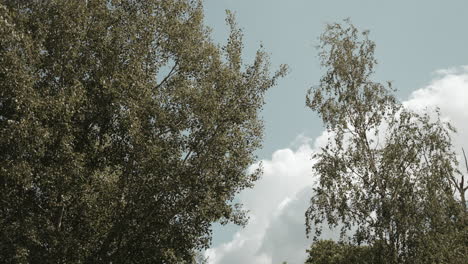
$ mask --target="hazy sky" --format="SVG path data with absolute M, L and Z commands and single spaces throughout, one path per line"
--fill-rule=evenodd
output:
M 464 0 L 400 0 L 340 0 L 205 0 L 205 24 L 213 29 L 213 40 L 223 44 L 228 34 L 224 21 L 226 8 L 235 12 L 239 26 L 243 28 L 245 45 L 244 56 L 246 64 L 252 62 L 256 50 L 262 44 L 271 55 L 272 69 L 283 63 L 289 65 L 291 72 L 266 94 L 266 104 L 262 113 L 265 123 L 264 147 L 257 152 L 264 165 L 265 173 L 254 189 L 242 193 L 239 198 L 251 212 L 251 221 L 244 230 L 231 226 L 215 228 L 213 247 L 208 251 L 211 263 L 279 263 L 286 259 L 290 264 L 303 263 L 305 248 L 310 242 L 305 239 L 304 214 L 310 194 L 310 186 L 314 179 L 310 169 L 312 165 L 310 155 L 322 142 L 323 126 L 315 114 L 305 107 L 305 96 L 308 88 L 318 83 L 322 72 L 317 59 L 315 47 L 326 23 L 339 22 L 348 17 L 358 28 L 371 30 L 370 38 L 376 42 L 376 56 L 379 62 L 375 79 L 381 81 L 391 80 L 398 91 L 398 98 L 412 109 L 440 106 L 443 114 L 452 120 L 459 130 L 456 142 L 468 149 L 468 68 L 462 66 L 468 64 L 468 1 Z

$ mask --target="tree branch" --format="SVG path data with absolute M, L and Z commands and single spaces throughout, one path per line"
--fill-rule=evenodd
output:
M 157 84 L 155 88 L 157 89 L 161 87 L 165 82 L 175 74 L 177 66 L 178 66 L 179 61 L 177 60 L 176 60 L 173 66 L 168 74 L 169 75 L 166 75 L 164 79 L 158 84 Z

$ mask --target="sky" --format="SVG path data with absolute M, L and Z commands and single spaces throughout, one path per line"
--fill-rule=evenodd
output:
M 417 111 L 439 107 L 444 118 L 451 121 L 458 131 L 453 140 L 456 150 L 468 149 L 468 36 L 466 28 L 468 24 L 468 0 L 416 0 L 410 1 L 351 0 L 204 0 L 205 24 L 212 29 L 212 38 L 219 43 L 224 43 L 228 35 L 227 27 L 224 22 L 226 9 L 233 11 L 244 34 L 244 63 L 251 63 L 260 44 L 270 55 L 273 70 L 281 64 L 287 64 L 291 72 L 267 93 L 265 106 L 261 114 L 265 124 L 264 145 L 257 153 L 260 161 L 251 165 L 250 170 L 254 170 L 262 160 L 264 173 L 253 189 L 245 190 L 236 198 L 249 210 L 250 222 L 245 228 L 215 225 L 212 247 L 205 252 L 210 264 L 231 263 L 276 264 L 286 260 L 290 264 L 303 263 L 306 256 L 305 250 L 312 242 L 305 237 L 304 214 L 311 196 L 311 187 L 316 177 L 312 173 L 311 154 L 326 142 L 326 134 L 318 116 L 305 106 L 305 97 L 309 88 L 317 84 L 323 72 L 318 62 L 316 46 L 326 23 L 341 22 L 348 17 L 360 30 L 370 30 L 370 37 L 376 44 L 375 56 L 379 62 L 374 79 L 382 82 L 391 81 L 397 90 L 397 97 L 408 108 Z M 324 237 L 337 238 L 336 230 L 325 230 Z

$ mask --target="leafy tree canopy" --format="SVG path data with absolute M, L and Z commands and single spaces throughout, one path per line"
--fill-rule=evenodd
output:
M 262 124 L 257 113 L 264 103 L 264 94 L 286 71 L 285 67 L 270 75 L 267 55 L 260 48 L 252 64 L 244 65 L 242 58 L 242 31 L 237 27 L 232 13 L 227 15 L 230 35 L 226 45 L 218 46 L 210 39 L 209 30 L 204 26 L 201 2 L 192 0 L 86 0 L 40 0 L 34 1 L 0 0 L 0 260 L 13 263 L 172 263 L 192 260 L 194 251 L 208 247 L 211 236 L 211 224 L 216 221 L 243 224 L 245 220 L 241 207 L 232 203 L 234 195 L 243 189 L 251 186 L 260 173 L 247 174 L 246 169 L 255 159 L 253 153 L 261 144 Z
M 366 264 L 381 263 L 376 259 L 374 259 L 372 248 L 368 246 L 358 246 L 350 244 L 343 243 L 339 243 L 329 240 L 321 240 L 312 244 L 309 250 L 307 250 L 308 256 L 305 264 Z
M 343 24 L 329 24 L 321 37 L 319 58 L 326 71 L 317 86 L 311 89 L 307 98 L 307 105 L 321 117 L 330 135 L 327 145 L 314 155 L 315 163 L 312 170 L 319 176 L 306 216 L 308 232 L 314 228 L 316 240 L 320 235 L 321 225 L 328 224 L 331 228 L 340 226 L 342 240 L 350 237 L 354 245 L 366 244 L 374 247 L 382 258 L 382 263 L 463 263 L 467 254 L 467 215 L 465 198 L 464 178 L 460 178 L 456 156 L 452 148 L 450 135 L 455 129 L 440 119 L 439 112 L 419 114 L 406 109 L 396 100 L 391 83 L 382 84 L 372 80 L 376 61 L 374 57 L 375 43 L 368 38 L 369 32 L 361 32 L 348 22 Z

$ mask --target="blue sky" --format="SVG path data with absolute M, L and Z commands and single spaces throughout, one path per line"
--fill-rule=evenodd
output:
M 398 90 L 397 97 L 412 109 L 440 106 L 443 112 L 458 128 L 459 134 L 454 141 L 468 149 L 466 122 L 468 110 L 468 69 L 462 65 L 468 65 L 468 15 L 468 1 L 458 0 L 435 1 L 423 0 L 404 1 L 350 0 L 205 0 L 204 4 L 206 25 L 213 29 L 212 36 L 216 42 L 223 43 L 228 33 L 224 22 L 226 9 L 233 11 L 236 15 L 239 26 L 243 29 L 245 46 L 244 57 L 246 63 L 250 62 L 261 43 L 270 54 L 273 69 L 284 63 L 289 65 L 290 73 L 267 93 L 265 106 L 262 115 L 265 122 L 264 147 L 257 152 L 259 159 L 264 160 L 265 174 L 253 189 L 243 193 L 238 197 L 251 211 L 251 222 L 244 230 L 231 226 L 221 227 L 216 225 L 214 232 L 213 247 L 209 251 L 210 263 L 281 263 L 284 259 L 291 263 L 303 263 L 306 244 L 303 216 L 314 177 L 311 173 L 310 154 L 321 144 L 323 127 L 316 115 L 305 107 L 305 96 L 308 88 L 318 83 L 322 72 L 317 57 L 316 45 L 326 23 L 339 22 L 348 17 L 358 28 L 371 30 L 370 38 L 377 43 L 376 56 L 379 62 L 375 76 L 378 81 L 391 81 Z M 279 194 L 272 197 L 272 191 Z M 333 238 L 333 230 L 328 235 Z
M 288 64 L 291 70 L 290 74 L 268 93 L 264 114 L 266 128 L 264 148 L 259 153 L 261 158 L 269 157 L 274 150 L 287 146 L 299 132 L 315 138 L 321 131 L 321 126 L 314 114 L 305 108 L 305 95 L 308 88 L 318 82 L 321 73 L 314 46 L 318 44 L 318 38 L 326 23 L 339 22 L 348 17 L 361 29 L 370 29 L 371 37 L 377 44 L 376 56 L 379 62 L 377 69 L 376 80 L 392 80 L 398 89 L 400 98 L 406 98 L 413 90 L 423 87 L 431 77 L 431 73 L 436 70 L 466 64 L 468 56 L 468 36 L 466 28 L 468 24 L 468 0 L 414 0 L 410 1 L 352 0 L 205 0 L 204 5 L 207 25 L 213 29 L 213 38 L 218 42 L 223 42 L 227 36 L 227 28 L 224 23 L 226 8 L 234 11 L 237 15 L 238 24 L 244 29 L 245 61 L 250 62 L 261 42 L 271 55 L 272 66 L 277 66 L 282 63 Z

